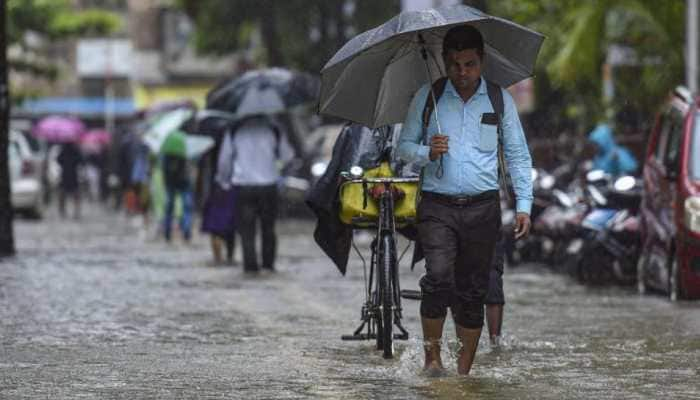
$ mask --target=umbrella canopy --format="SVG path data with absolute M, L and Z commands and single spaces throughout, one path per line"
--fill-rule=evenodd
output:
M 194 159 L 199 157 L 215 145 L 215 140 L 211 137 L 207 136 L 195 135 L 186 135 L 185 140 L 185 144 L 186 150 L 185 157 L 189 159 Z
M 237 119 L 235 114 L 218 110 L 204 109 L 197 112 L 196 116 L 197 126 L 197 133 L 207 135 L 214 137 L 217 137 L 223 134 Z
M 103 129 L 93 129 L 88 131 L 81 135 L 79 141 L 81 149 L 86 153 L 92 154 L 99 153 L 103 149 L 110 144 L 111 140 L 111 134 L 107 131 Z
M 155 120 L 150 123 L 143 137 L 144 143 L 155 153 L 159 153 L 163 144 L 166 139 L 173 131 L 177 130 L 186 122 L 193 117 L 194 111 L 189 108 L 179 108 L 165 113 L 155 118 Z
M 484 37 L 485 62 L 483 76 L 504 88 L 532 75 L 536 59 L 544 37 L 538 33 L 509 21 L 488 15 L 469 6 L 457 5 L 419 11 L 403 12 L 382 25 L 354 37 L 337 52 L 322 70 L 319 112 L 353 121 L 373 128 L 403 121 L 412 97 L 421 86 L 444 75 L 444 65 L 441 55 L 443 37 L 450 28 L 468 23 L 478 29 Z M 423 47 L 427 50 L 430 60 L 424 60 L 420 54 Z
M 316 100 L 318 91 L 318 80 L 309 74 L 293 72 L 282 68 L 271 68 L 250 71 L 212 90 L 207 96 L 207 108 L 225 111 L 235 114 L 237 118 L 260 114 L 273 114 L 285 111 L 290 108 Z
M 33 128 L 32 133 L 35 137 L 52 142 L 73 142 L 78 141 L 81 135 L 85 130 L 85 126 L 79 119 L 71 117 L 55 116 L 49 116 L 40 120 Z
M 189 108 L 181 108 L 166 113 L 156 118 L 150 124 L 143 137 L 143 140 L 153 154 L 165 154 L 181 156 L 191 159 L 198 157 L 215 145 L 215 141 L 211 137 L 196 135 L 189 135 L 181 130 L 182 126 L 195 115 L 195 111 Z
M 193 159 L 198 157 L 214 146 L 215 142 L 213 138 L 207 136 L 189 135 L 179 130 L 172 131 L 164 141 L 160 149 L 160 153 L 166 155 L 170 155 Z

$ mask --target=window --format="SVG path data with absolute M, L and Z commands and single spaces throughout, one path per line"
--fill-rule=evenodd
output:
M 661 163 L 665 149 L 665 146 L 671 122 L 671 115 L 672 109 L 662 114 L 659 124 L 660 126 L 658 137 L 656 143 L 656 147 L 654 150 L 654 158 Z
M 671 168 L 677 168 L 681 144 L 683 137 L 684 120 L 682 115 L 678 110 L 672 109 L 670 117 L 670 127 L 666 144 L 665 149 L 664 165 L 665 165 Z
M 693 132 L 692 131 L 691 142 L 690 154 L 689 163 L 689 175 L 693 180 L 700 181 L 700 113 L 698 113 L 695 118 Z

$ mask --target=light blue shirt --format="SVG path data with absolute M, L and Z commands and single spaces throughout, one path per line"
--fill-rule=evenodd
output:
M 485 80 L 481 78 L 481 82 L 475 94 L 465 103 L 449 80 L 439 101 L 437 109 L 442 133 L 449 136 L 449 150 L 443 157 L 444 174 L 440 179 L 436 175 L 439 164 L 439 158 L 434 161 L 429 160 L 429 145 L 431 136 L 438 133 L 434 110 L 431 115 L 425 142 L 422 141 L 422 113 L 429 90 L 428 83 L 419 89 L 411 102 L 399 141 L 398 156 L 405 161 L 413 162 L 424 168 L 422 190 L 449 195 L 474 195 L 491 190 L 498 190 L 497 127 L 481 123 L 482 114 L 495 112 L 489 99 Z M 530 213 L 533 198 L 531 176 L 532 161 L 514 101 L 508 91 L 502 90 L 504 103 L 504 114 L 502 122 L 505 159 L 515 192 L 517 212 Z

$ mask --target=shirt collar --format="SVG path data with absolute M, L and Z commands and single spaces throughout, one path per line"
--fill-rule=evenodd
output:
M 459 98 L 461 98 L 459 94 L 456 90 L 453 85 L 449 79 L 447 79 L 447 83 L 445 88 L 445 92 L 448 92 L 455 96 Z M 480 83 L 475 94 L 485 94 L 487 93 L 486 82 L 483 77 L 484 76 L 480 77 Z

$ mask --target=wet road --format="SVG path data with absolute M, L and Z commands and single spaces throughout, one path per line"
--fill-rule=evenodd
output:
M 208 267 L 209 243 L 201 236 L 188 246 L 149 241 L 122 216 L 106 215 L 92 208 L 80 223 L 49 216 L 43 223 L 17 222 L 16 233 L 19 256 L 0 262 L 0 399 L 134 399 L 138 398 L 333 399 L 645 399 L 696 399 L 700 397 L 700 304 L 671 303 L 660 297 L 643 297 L 621 289 L 590 290 L 537 267 L 510 269 L 505 278 L 507 298 L 504 347 L 494 352 L 483 338 L 471 378 L 457 378 L 454 363 L 455 344 L 452 323 L 447 324 L 449 355 L 443 352 L 450 376 L 438 379 L 421 376 L 422 357 L 417 303 L 405 301 L 405 324 L 412 336 L 409 341 L 397 344 L 397 358 L 384 361 L 369 342 L 342 342 L 339 335 L 349 333 L 358 325 L 364 275 L 359 260 L 354 256 L 347 276 L 342 278 L 311 241 L 311 223 L 288 220 L 279 225 L 281 247 L 277 274 L 257 277 L 243 276 L 240 267 Z M 421 272 L 401 268 L 403 288 L 414 287 Z

